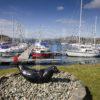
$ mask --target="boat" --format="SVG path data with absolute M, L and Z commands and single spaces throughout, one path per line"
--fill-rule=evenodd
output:
M 79 43 L 73 44 L 71 44 L 72 48 L 73 49 L 67 49 L 66 52 L 67 56 L 71 56 L 80 57 L 95 57 L 100 56 L 100 51 L 96 48 L 95 43 L 95 37 L 94 40 L 94 44 L 93 45 L 81 44 L 80 41 L 81 25 L 82 27 L 81 23 L 82 17 L 82 0 L 81 1 L 81 5 L 80 14 L 80 18 L 79 31 Z M 96 25 L 97 19 L 96 17 L 95 24 L 95 34 L 96 32 Z
M 0 56 L 3 57 L 11 57 L 15 55 L 17 54 L 15 53 L 20 54 L 29 46 L 25 43 L 14 44 L 10 43 L 1 43 L 0 46 Z
M 50 48 L 48 48 L 43 45 L 41 45 L 41 41 L 37 41 L 33 46 L 34 46 L 32 50 L 32 51 L 31 55 L 33 59 L 40 58 L 51 58 L 53 56 L 49 49 Z
M 28 44 L 26 43 L 20 43 L 14 46 L 11 46 L 9 51 L 7 52 L 23 52 L 28 46 Z
M 76 49 L 68 50 L 67 49 L 67 54 L 68 56 L 79 57 L 99 57 L 100 56 L 100 52 L 96 49 L 90 48 L 83 46 L 80 47 L 75 50 Z
M 16 55 L 16 53 L 20 54 L 21 53 L 28 47 L 28 44 L 26 43 L 21 42 L 23 41 L 19 41 L 22 43 L 16 43 L 14 39 L 15 39 L 14 34 L 14 22 L 12 18 L 12 23 L 13 27 L 12 32 L 13 30 L 13 35 L 12 42 L 2 42 L 0 44 L 0 56 L 3 57 L 10 57 Z M 1 41 L 2 41 L 2 35 L 1 36 Z M 2 33 L 2 29 L 1 32 Z M 20 28 L 21 28 L 21 27 L 20 26 Z

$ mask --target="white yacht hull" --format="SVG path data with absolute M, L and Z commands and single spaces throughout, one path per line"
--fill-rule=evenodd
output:
M 68 56 L 79 57 L 96 57 L 100 56 L 100 53 L 94 53 L 96 52 L 92 53 L 94 52 L 88 53 L 90 52 L 85 52 L 73 51 L 66 51 L 66 53 Z

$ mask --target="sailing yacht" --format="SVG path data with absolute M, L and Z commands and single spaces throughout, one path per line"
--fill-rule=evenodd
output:
M 100 51 L 96 49 L 94 49 L 91 47 L 87 48 L 89 47 L 84 46 L 80 46 L 80 47 L 75 50 L 76 49 L 71 50 L 67 50 L 66 52 L 68 56 L 73 56 L 76 57 L 74 56 L 79 57 L 95 57 L 100 56 Z
M 23 52 L 28 46 L 28 44 L 26 43 L 16 43 L 14 40 L 15 36 L 14 38 L 14 23 L 12 19 L 13 31 L 12 29 L 13 33 L 12 43 L 7 42 L 1 42 L 0 44 L 0 57 L 9 57 L 15 55 L 17 54 L 15 53 L 19 53 L 19 54 Z M 2 29 L 1 31 L 1 41 L 2 41 Z
M 79 44 L 76 44 L 76 47 L 75 45 L 73 46 L 72 44 L 73 47 L 74 48 L 69 50 L 69 49 L 66 50 L 66 54 L 69 56 L 83 57 L 95 57 L 100 56 L 100 51 L 95 48 L 95 39 L 94 42 L 94 46 L 90 45 L 85 45 L 80 43 L 80 38 L 81 28 L 82 24 L 81 26 L 82 14 L 82 0 L 81 0 L 81 4 L 80 8 L 81 6 L 80 13 L 80 18 L 79 31 Z M 96 27 L 97 19 L 96 17 L 95 24 L 95 34 L 96 32 Z

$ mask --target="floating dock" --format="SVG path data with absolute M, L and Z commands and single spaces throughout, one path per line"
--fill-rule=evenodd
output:
M 26 64 L 24 63 L 29 64 L 62 64 L 63 63 L 62 59 L 30 59 L 21 61 L 17 62 L 20 63 Z M 13 59 L 14 58 L 0 58 L 0 65 L 14 64 Z

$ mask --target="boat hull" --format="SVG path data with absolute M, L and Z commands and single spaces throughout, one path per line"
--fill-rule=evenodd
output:
M 68 56 L 77 57 L 96 57 L 100 56 L 100 53 L 94 53 L 82 52 L 69 51 L 66 51 L 66 53 Z
M 51 58 L 53 56 L 52 53 L 32 53 L 32 57 L 33 59 L 40 58 Z

